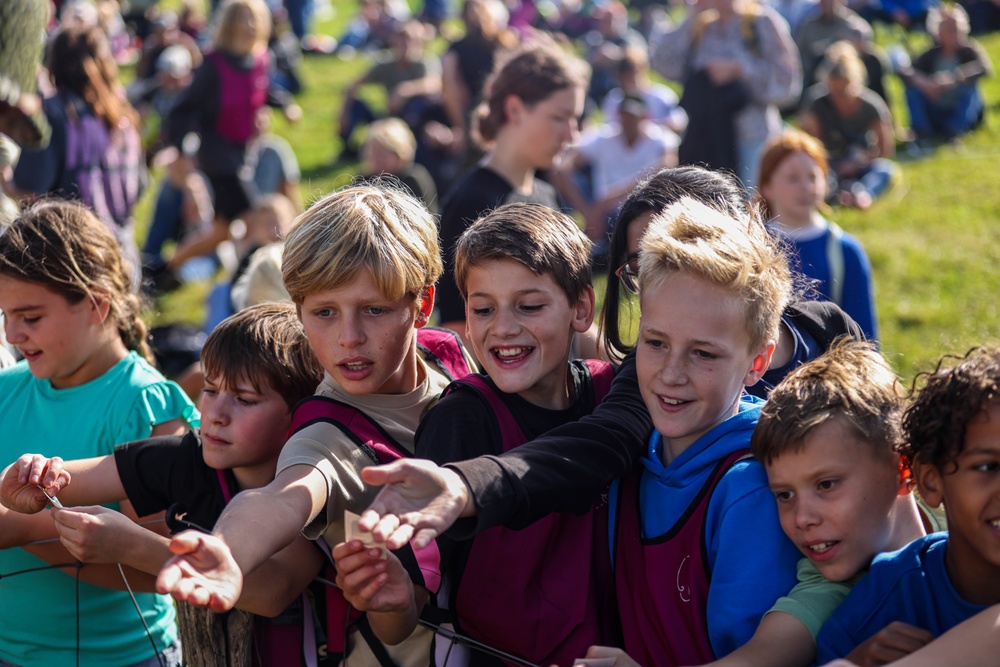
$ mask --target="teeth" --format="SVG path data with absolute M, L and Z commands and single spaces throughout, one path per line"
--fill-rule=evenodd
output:
M 1000 530 L 1000 518 L 990 521 L 991 526 L 996 529 Z
M 501 357 L 513 357 L 517 356 L 526 352 L 527 348 L 508 348 L 504 349 L 496 349 L 497 355 Z
M 682 403 L 684 401 L 662 397 L 661 396 L 661 400 L 665 403 L 669 405 L 678 405 Z
M 345 366 L 350 370 L 362 370 L 367 364 L 364 362 L 355 362 L 353 363 L 346 363 Z
M 810 550 L 816 553 L 823 553 L 833 547 L 835 543 L 833 542 L 826 542 L 822 543 L 816 544 L 809 546 Z

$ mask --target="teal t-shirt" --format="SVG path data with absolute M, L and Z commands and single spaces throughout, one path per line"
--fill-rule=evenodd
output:
M 149 437 L 155 425 L 183 417 L 193 428 L 199 424 L 199 412 L 181 389 L 133 352 L 100 377 L 80 386 L 59 390 L 31 375 L 25 361 L 0 371 L 0 465 L 5 466 L 27 451 L 74 459 L 113 454 L 115 444 Z M 77 607 L 75 578 L 53 568 L 12 576 L 16 572 L 48 565 L 18 547 L 0 551 L 0 659 L 24 667 L 50 667 L 54 665 L 75 665 L 99 667 L 124 667 L 153 656 L 150 640 L 127 592 L 107 590 L 80 582 Z M 175 610 L 169 597 L 146 593 L 135 595 L 159 651 L 176 641 Z M 77 624 L 79 620 L 79 662 L 77 662 Z

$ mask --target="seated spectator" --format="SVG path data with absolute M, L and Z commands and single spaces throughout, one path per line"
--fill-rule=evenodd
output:
M 676 134 L 648 120 L 648 110 L 642 97 L 629 94 L 622 99 L 618 109 L 619 122 L 607 122 L 584 135 L 575 146 L 571 147 L 555 173 L 555 181 L 561 193 L 574 208 L 583 214 L 586 234 L 595 244 L 597 253 L 606 252 L 609 234 L 619 205 L 639 181 L 662 168 L 676 166 L 679 140 Z M 589 198 L 582 193 L 571 173 L 585 167 L 590 167 L 593 185 Z
M 912 129 L 919 142 L 938 138 L 951 142 L 976 127 L 982 121 L 985 110 L 982 96 L 978 86 L 978 79 L 992 72 L 992 65 L 988 55 L 978 43 L 968 39 L 969 27 L 968 16 L 961 6 L 954 5 L 948 8 L 932 9 L 928 19 L 928 30 L 937 42 L 917 57 L 909 68 L 905 68 L 899 73 L 905 84 L 905 91 Z
M 411 18 L 410 10 L 405 0 L 362 0 L 359 14 L 351 20 L 345 33 L 339 38 L 335 51 L 344 57 L 351 57 L 358 51 L 373 51 L 389 48 L 402 25 Z
M 876 0 L 874 3 L 862 10 L 861 14 L 870 22 L 879 21 L 888 25 L 897 25 L 907 31 L 914 30 L 923 30 L 930 10 L 939 5 L 939 0 Z
M 357 150 L 351 143 L 352 134 L 359 127 L 373 122 L 379 117 L 366 103 L 356 97 L 357 92 L 365 85 L 373 84 L 381 86 L 385 90 L 387 101 L 386 115 L 400 117 L 414 130 L 420 125 L 424 113 L 433 101 L 438 101 L 441 90 L 441 67 L 439 58 L 425 50 L 428 35 L 425 26 L 417 20 L 406 23 L 394 37 L 392 52 L 388 57 L 381 58 L 363 75 L 348 86 L 344 93 L 343 104 L 339 120 L 339 137 L 343 148 L 337 161 L 357 158 Z
M 836 182 L 832 198 L 844 205 L 865 209 L 870 208 L 872 201 L 887 189 L 899 168 L 891 159 L 895 151 L 893 122 L 889 111 L 882 99 L 865 86 L 865 71 L 855 48 L 849 42 L 841 41 L 831 46 L 826 53 L 827 64 L 821 74 L 823 85 L 814 87 L 812 100 L 806 103 L 800 122 L 801 129 L 821 140 L 828 154 L 830 167 Z
M 983 35 L 1000 29 L 1000 4 L 994 0 L 959 0 L 958 4 L 964 8 L 969 16 L 970 35 Z
M 803 77 L 803 94 L 816 82 L 816 70 L 823 60 L 827 48 L 837 41 L 846 40 L 871 41 L 873 37 L 872 27 L 861 16 L 847 7 L 844 0 L 819 0 L 819 12 L 803 22 L 793 34 L 801 58 Z
M 166 147 L 165 120 L 183 92 L 192 81 L 193 63 L 190 53 L 185 47 L 175 44 L 162 50 L 156 61 L 155 76 L 135 80 L 127 89 L 128 98 L 140 115 L 143 137 L 143 143 L 148 164 L 152 161 L 153 156 Z
M 251 141 L 247 148 L 243 180 L 246 184 L 251 203 L 256 205 L 259 198 L 278 193 L 287 197 L 294 205 L 297 212 L 304 210 L 300 186 L 301 172 L 294 150 L 286 139 L 271 132 L 273 111 L 266 106 L 257 111 L 257 134 Z
M 181 30 L 178 17 L 175 13 L 168 11 L 157 11 L 149 21 L 150 33 L 143 39 L 139 58 L 135 68 L 136 83 L 156 78 L 160 70 L 160 59 L 162 54 L 171 47 L 176 46 L 185 50 L 189 56 L 189 67 L 196 67 L 201 64 L 202 54 L 194 38 Z
M 784 245 L 790 253 L 789 262 L 809 280 L 804 287 L 804 297 L 834 302 L 856 321 L 868 340 L 877 340 L 878 332 L 871 264 L 860 242 L 822 215 L 827 184 L 828 168 L 823 147 L 814 137 L 797 130 L 789 130 L 771 139 L 764 149 L 760 169 L 759 201 L 769 219 L 768 227 L 785 241 Z
M 646 49 L 647 45 L 644 37 L 637 31 L 629 27 L 627 8 L 618 0 L 612 0 L 604 4 L 595 6 L 592 17 L 594 28 L 584 35 L 585 57 L 592 67 L 592 74 L 588 94 L 589 99 L 599 108 L 610 91 L 621 86 L 618 74 L 627 47 Z
M 627 94 L 640 96 L 645 101 L 649 120 L 670 130 L 679 135 L 683 133 L 688 123 L 687 113 L 680 107 L 677 94 L 666 85 L 650 81 L 647 49 L 643 48 L 626 47 L 619 68 L 618 75 L 620 87 L 609 92 L 602 106 L 603 119 L 609 121 L 618 119 L 618 110 L 623 98 Z
M 416 148 L 416 140 L 409 128 L 400 118 L 389 118 L 377 121 L 372 124 L 362 150 L 362 170 L 366 179 L 377 179 L 381 177 L 388 177 L 396 180 L 418 198 L 422 200 L 432 213 L 437 213 L 439 206 L 438 195 L 433 179 L 428 171 L 422 165 L 414 163 Z

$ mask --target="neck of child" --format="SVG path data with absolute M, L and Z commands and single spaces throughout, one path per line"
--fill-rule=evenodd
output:
M 912 493 L 906 493 L 897 497 L 893 511 L 895 516 L 889 528 L 889 538 L 886 547 L 887 552 L 900 549 L 917 539 L 926 535 L 927 531 L 918 505 Z
M 484 163 L 487 167 L 499 174 L 513 186 L 519 193 L 527 195 L 533 191 L 534 187 L 535 168 L 530 162 L 522 157 L 511 141 L 504 141 L 499 137 L 494 148 L 487 157 Z
M 233 468 L 232 472 L 236 480 L 239 491 L 250 489 L 262 488 L 268 485 L 274 479 L 276 472 L 277 458 L 275 458 L 256 465 Z
M 96 347 L 95 351 L 89 356 L 77 372 L 70 378 L 64 380 L 58 379 L 51 380 L 52 387 L 56 389 L 66 389 L 83 385 L 100 377 L 109 371 L 119 362 L 129 354 L 129 350 L 124 344 L 116 330 L 113 335 L 107 336 L 104 342 Z
M 797 214 L 784 210 L 776 209 L 775 220 L 781 227 L 787 230 L 799 230 L 821 225 L 822 217 L 814 207 L 805 215 Z

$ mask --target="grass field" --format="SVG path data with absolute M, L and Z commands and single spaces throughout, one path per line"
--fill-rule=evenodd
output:
M 988 110 L 986 123 L 957 148 L 948 147 L 914 160 L 900 154 L 904 179 L 868 212 L 837 210 L 832 216 L 843 228 L 863 241 L 873 265 L 883 351 L 907 382 L 922 370 L 929 370 L 944 352 L 961 353 L 976 344 L 1000 344 L 1000 170 L 996 165 L 1000 155 L 1000 76 L 983 81 Z M 339 112 L 341 91 L 367 67 L 363 56 L 346 62 L 336 57 L 305 57 L 302 70 L 307 91 L 298 100 L 304 111 L 303 121 L 291 127 L 276 118 L 276 131 L 293 143 L 303 172 L 302 191 L 308 201 L 350 181 L 352 169 L 331 167 L 330 162 L 339 149 L 334 136 L 334 120 Z M 195 285 L 157 303 L 152 319 L 198 321 L 203 313 L 199 301 L 206 287 Z M 320 16 L 316 31 L 337 36 L 356 8 L 354 0 L 333 0 L 333 6 Z M 897 126 L 908 121 L 897 81 L 892 85 Z M 981 40 L 996 65 L 1000 66 L 1000 33 Z M 138 215 L 148 217 L 149 195 Z

